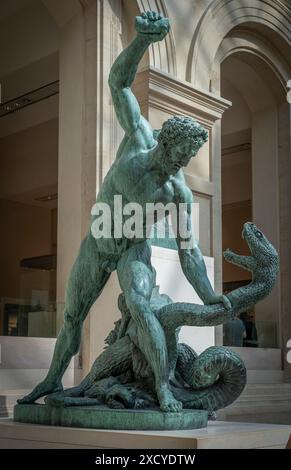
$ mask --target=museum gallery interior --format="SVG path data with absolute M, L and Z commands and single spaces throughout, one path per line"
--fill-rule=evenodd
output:
M 291 0 L 44 0 L 10 0 L 0 5 L 0 408 L 0 449 L 80 449 L 283 449 L 291 447 L 291 29 Z

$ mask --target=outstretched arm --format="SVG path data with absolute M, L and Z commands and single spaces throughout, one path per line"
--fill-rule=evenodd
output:
M 109 77 L 109 84 L 117 117 L 126 134 L 131 135 L 141 124 L 145 125 L 145 121 L 141 123 L 141 114 L 139 105 L 135 97 L 130 88 L 134 80 L 137 71 L 138 65 L 147 49 L 151 43 L 162 40 L 169 31 L 169 23 L 168 19 L 162 17 L 158 14 L 154 12 L 148 12 L 136 17 L 135 26 L 138 34 L 128 47 L 119 55 L 112 67 Z
M 206 267 L 203 256 L 199 247 L 194 238 L 192 231 L 192 224 L 191 217 L 193 198 L 192 193 L 187 187 L 182 189 L 182 198 L 180 190 L 178 193 L 177 202 L 178 224 L 176 229 L 177 233 L 177 241 L 181 266 L 184 274 L 189 282 L 193 287 L 202 301 L 206 304 L 213 304 L 222 302 L 227 309 L 231 308 L 230 302 L 225 295 L 217 295 L 214 291 L 210 283 L 207 273 Z M 178 205 L 182 203 L 184 205 Z

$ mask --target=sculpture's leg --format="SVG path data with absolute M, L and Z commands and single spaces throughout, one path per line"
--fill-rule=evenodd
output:
M 64 317 L 64 324 L 59 334 L 56 344 L 53 357 L 49 371 L 44 381 L 37 385 L 31 393 L 17 402 L 20 403 L 32 403 L 40 397 L 62 389 L 61 380 L 64 373 L 68 366 L 71 359 L 79 350 L 81 338 L 82 325 L 92 305 L 100 294 L 110 274 L 101 268 L 102 263 L 104 260 L 98 251 L 95 240 L 90 233 L 83 241 L 77 258 L 71 271 L 67 287 Z
M 147 242 L 143 242 L 133 246 L 128 250 L 124 254 L 118 264 L 117 269 L 120 284 L 125 296 L 126 303 L 136 324 L 138 340 L 139 346 L 153 370 L 155 378 L 155 384 L 157 396 L 162 410 L 176 412 L 182 410 L 182 404 L 175 399 L 169 388 L 169 373 L 167 351 L 165 337 L 163 330 L 159 322 L 150 307 L 150 301 L 152 290 L 155 285 L 155 275 L 150 262 L 151 251 Z

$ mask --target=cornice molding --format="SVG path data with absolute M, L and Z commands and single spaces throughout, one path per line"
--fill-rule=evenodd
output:
M 212 93 L 194 87 L 189 82 L 183 81 L 172 76 L 153 67 L 149 68 L 139 73 L 138 81 L 148 81 L 148 105 L 166 112 L 173 114 L 187 114 L 197 118 L 204 122 L 208 127 L 212 127 L 214 122 L 221 118 L 224 112 L 231 106 L 231 102 Z

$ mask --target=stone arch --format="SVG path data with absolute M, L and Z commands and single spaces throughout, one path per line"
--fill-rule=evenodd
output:
M 194 84 L 194 86 L 205 88 L 209 87 L 211 72 L 213 63 L 218 50 L 224 38 L 236 27 L 245 23 L 252 24 L 256 23 L 264 26 L 278 35 L 284 43 L 290 46 L 291 42 L 290 18 L 291 10 L 287 3 L 281 0 L 215 0 L 208 7 L 200 20 L 191 44 L 188 57 L 187 66 L 186 79 Z
M 266 79 L 269 80 L 269 84 L 273 91 L 274 97 L 278 103 L 285 99 L 286 95 L 286 85 L 291 73 L 289 66 L 282 55 L 270 43 L 266 41 L 259 35 L 247 30 L 238 27 L 233 30 L 231 34 L 223 39 L 217 51 L 210 74 L 210 85 L 211 91 L 219 92 L 220 72 L 220 65 L 230 56 L 239 54 L 244 57 L 244 61 L 252 64 L 261 62 L 261 69 L 266 71 L 270 70 L 272 74 L 266 73 Z M 276 82 L 276 86 L 271 86 L 275 84 Z M 279 88 L 278 83 L 281 85 Z
M 170 29 L 170 32 L 166 37 L 164 41 L 159 42 L 152 44 L 149 50 L 149 64 L 158 69 L 173 75 L 175 76 L 177 75 L 176 52 L 174 37 L 172 32 Z M 163 16 L 168 17 L 167 9 L 164 0 L 136 0 L 140 12 L 151 10 L 162 14 Z
M 288 167 L 290 147 L 289 143 L 290 135 L 290 119 L 286 95 L 287 91 L 286 84 L 291 74 L 288 56 L 284 57 L 284 49 L 280 51 L 268 38 L 265 24 L 254 29 L 248 23 L 232 28 L 217 46 L 212 65 L 207 72 L 211 90 L 216 93 L 220 94 L 220 65 L 231 58 L 238 60 L 251 68 L 258 77 L 256 82 L 252 82 L 252 91 L 248 86 L 239 65 L 234 68 L 233 63 L 231 71 L 236 74 L 236 85 L 246 102 L 252 114 L 252 123 L 251 140 L 252 144 L 253 196 L 253 212 L 254 222 L 259 224 L 265 233 L 270 233 L 274 243 L 283 254 L 287 249 L 285 241 L 281 235 L 286 229 L 283 215 L 283 209 L 286 199 L 286 185 L 282 168 Z M 282 310 L 285 300 L 280 293 L 285 289 L 284 282 L 284 277 L 280 276 L 277 286 L 268 299 L 268 304 L 263 303 L 256 307 L 256 316 L 261 326 L 266 315 L 278 329 L 277 333 L 278 345 L 282 336 L 284 345 L 284 337 L 280 329 Z M 266 196 L 264 187 L 268 187 L 268 193 Z M 265 172 L 260 173 L 263 167 Z M 279 35 L 277 30 L 274 34 Z M 264 146 L 265 142 L 269 144 Z

